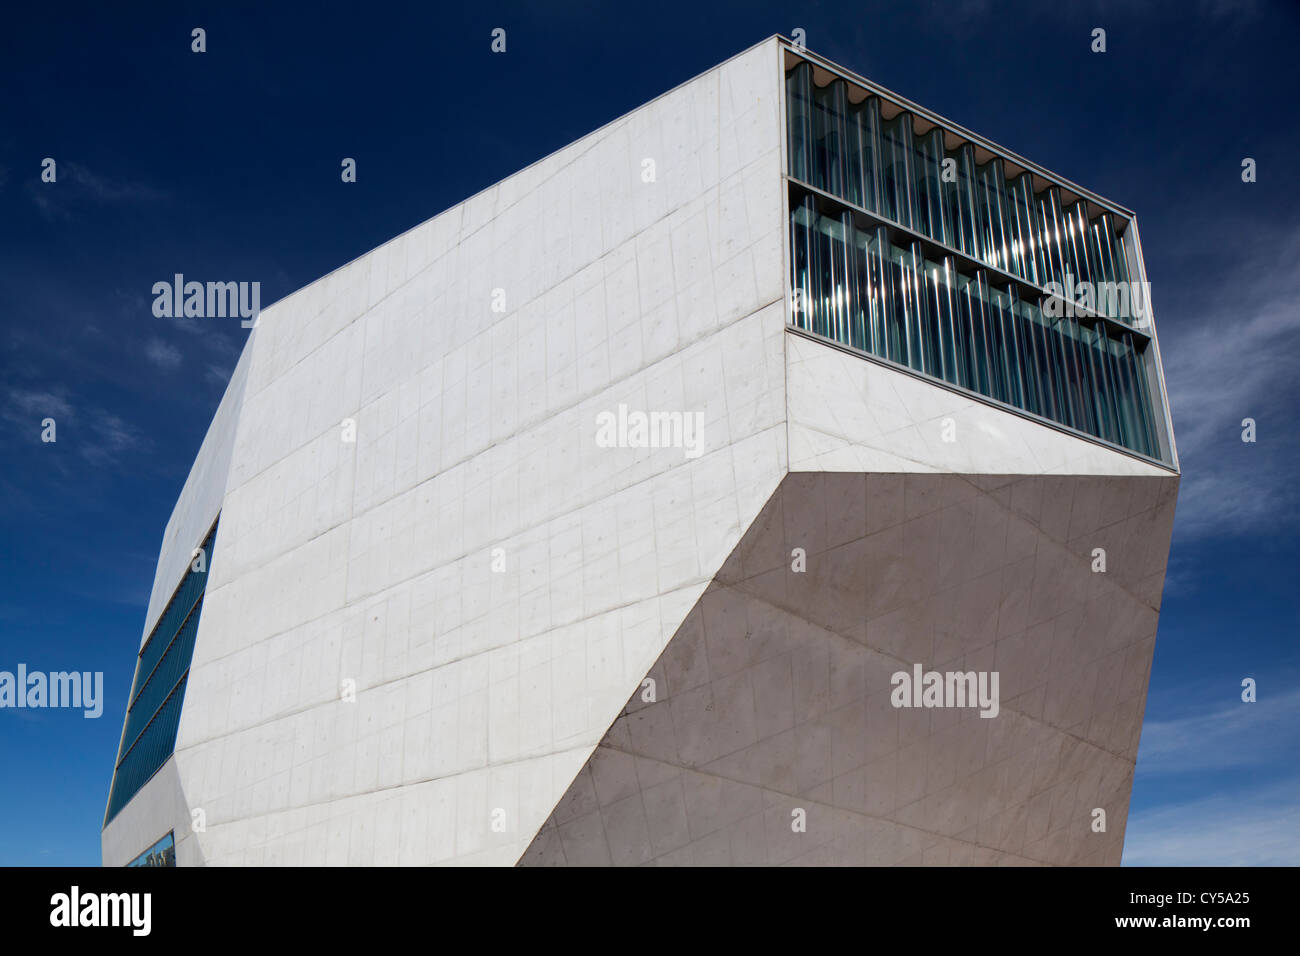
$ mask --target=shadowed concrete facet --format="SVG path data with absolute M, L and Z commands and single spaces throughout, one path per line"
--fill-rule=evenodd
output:
M 649 672 L 654 694 L 639 687 L 521 860 L 522 865 L 646 864 L 1119 864 L 1177 488 L 1177 478 L 807 474 L 789 474 Z M 918 663 L 926 670 L 1000 672 L 1000 709 L 985 719 L 974 709 L 894 708 L 890 676 Z M 1092 832 L 1094 807 L 1106 810 L 1106 832 Z M 792 549 L 806 551 L 807 571 L 792 571 Z M 1106 572 L 1093 572 L 1095 547 L 1106 549 Z M 794 832 L 792 812 L 806 812 L 806 831 Z

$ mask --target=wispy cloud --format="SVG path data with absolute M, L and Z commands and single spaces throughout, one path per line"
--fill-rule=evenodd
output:
M 1293 778 L 1285 783 L 1256 792 L 1196 800 L 1136 813 L 1129 818 L 1123 860 L 1125 866 L 1292 866 L 1300 864 L 1300 806 L 1295 799 L 1300 778 Z
M 141 182 L 96 173 L 76 162 L 67 161 L 56 165 L 56 181 L 51 183 L 33 180 L 27 183 L 27 194 L 45 217 L 52 220 L 72 218 L 74 209 L 87 203 L 108 204 L 131 204 L 160 201 L 168 196 L 165 191 Z
M 30 423 L 48 417 L 56 419 L 72 417 L 72 408 L 65 396 L 54 392 L 40 389 L 25 390 L 21 389 L 9 389 L 8 401 L 0 410 L 0 414 L 7 420 L 14 423 Z
M 1143 727 L 1137 769 L 1141 775 L 1165 774 L 1213 770 L 1257 764 L 1277 765 L 1293 757 L 1300 748 L 1300 689 L 1278 696 L 1262 693 L 1255 703 L 1233 703 L 1209 713 L 1195 714 L 1178 719 L 1146 722 Z M 1300 789 L 1292 797 L 1300 800 Z
M 117 460 L 121 454 L 134 449 L 142 443 L 142 439 L 138 431 L 119 417 L 103 410 L 92 413 L 91 433 L 94 437 L 82 444 L 81 449 L 84 456 L 93 461 L 111 462 Z
M 214 364 L 208 364 L 205 374 L 205 378 L 212 383 L 219 385 L 224 385 L 229 382 L 234 369 Z
M 1293 528 L 1300 519 L 1294 476 L 1300 464 L 1300 450 L 1293 438 L 1293 410 L 1300 402 L 1300 313 L 1294 304 L 1300 300 L 1300 231 L 1260 245 L 1267 250 L 1235 269 L 1224 267 L 1235 279 L 1230 285 L 1206 286 L 1191 298 L 1193 313 L 1181 318 L 1176 331 L 1162 340 L 1163 356 L 1183 474 L 1178 505 L 1177 534 L 1189 537 L 1236 535 Z M 1248 417 L 1256 422 L 1257 438 L 1254 444 L 1242 442 L 1242 421 Z
M 45 418 L 54 419 L 56 444 L 63 448 L 70 447 L 88 463 L 98 466 L 109 466 L 118 462 L 124 454 L 138 450 L 145 445 L 145 439 L 135 427 L 107 409 L 77 405 L 62 388 L 54 390 L 11 388 L 0 405 L 0 417 L 9 427 L 10 433 L 33 444 L 40 443 Z
M 80 186 L 92 198 L 99 202 L 108 203 L 127 203 L 156 201 L 166 197 L 166 192 L 144 183 L 100 175 L 77 163 L 69 162 L 64 165 L 65 173 L 72 182 Z
M 165 371 L 171 371 L 179 368 L 182 362 L 182 354 L 179 348 L 169 344 L 157 337 L 152 337 L 146 341 L 144 350 L 145 356 L 152 364 Z
M 1124 865 L 1294 865 L 1300 862 L 1300 774 L 1296 755 L 1300 753 L 1300 689 L 1273 695 L 1270 686 L 1262 686 L 1256 703 L 1233 702 L 1206 712 L 1144 724 L 1136 772 L 1136 790 L 1151 786 L 1177 793 L 1197 790 L 1214 796 L 1162 800 L 1161 805 L 1132 813 L 1128 821 L 1123 861 Z M 1202 698 L 1196 688 L 1186 692 Z

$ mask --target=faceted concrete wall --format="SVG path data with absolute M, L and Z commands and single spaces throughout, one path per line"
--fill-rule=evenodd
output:
M 187 863 L 515 863 L 619 710 L 786 472 L 779 53 L 774 39 L 753 48 L 264 310 L 246 354 L 247 374 L 220 508 L 222 517 L 173 760 L 186 803 L 207 815 Z M 703 415 L 703 453 L 689 457 L 683 448 L 598 448 L 597 415 L 629 409 Z M 189 830 L 189 815 L 145 798 L 161 829 Z M 105 838 L 105 863 L 121 863 L 140 850 Z
M 1174 509 L 1176 477 L 1055 477 L 813 473 L 788 475 L 650 671 L 654 700 L 639 686 L 520 862 L 524 865 L 955 864 L 1119 864 Z M 895 708 L 890 675 L 919 663 L 925 670 L 1000 672 L 1000 707 L 996 717 L 980 717 L 977 710 Z M 806 572 L 792 571 L 794 548 L 805 549 Z M 1093 548 L 1106 549 L 1106 571 L 1094 572 Z M 1106 831 L 1093 832 L 1094 808 L 1106 810 Z M 806 830 L 795 832 L 793 812 L 806 813 Z
M 250 340 L 239 359 L 165 529 L 141 642 L 142 648 L 193 559 L 193 550 L 200 545 L 220 510 L 227 486 L 227 480 L 252 349 Z
M 791 471 L 923 472 L 985 474 L 1130 475 L 1169 477 L 1169 471 L 1089 440 L 903 370 L 852 354 L 792 332 L 787 343 L 787 390 Z
M 238 361 L 164 532 L 141 642 L 142 648 L 192 561 L 193 549 L 200 545 L 222 505 L 245 384 L 254 332 Z M 190 815 L 174 760 L 170 758 L 105 827 L 102 836 L 103 859 L 106 865 L 124 865 L 174 829 L 178 865 L 188 865 L 199 860 L 198 847 L 189 826 Z
M 173 829 L 176 843 L 177 866 L 195 865 L 201 861 L 197 854 L 198 844 L 188 826 L 178 826 L 178 821 L 189 821 L 189 809 L 176 768 L 175 759 L 167 760 L 105 828 L 102 835 L 102 852 L 105 865 L 120 866 L 130 862 Z
M 264 310 L 166 532 L 146 633 L 213 517 L 222 516 L 174 756 L 104 831 L 104 863 L 123 864 L 174 828 L 180 864 L 419 864 L 800 862 L 1118 862 L 1168 545 L 1176 473 L 786 329 L 780 46 L 766 41 Z M 1000 715 L 889 707 L 890 674 L 920 662 L 926 669 L 999 670 Z M 703 415 L 702 450 L 599 446 L 597 419 L 618 409 Z M 1107 833 L 1089 831 L 1093 806 L 1108 811 Z M 1090 571 L 1091 548 L 1107 548 L 1107 572 Z M 808 814 L 804 834 L 788 825 L 796 806 Z M 807 552 L 807 571 L 790 570 L 794 547 Z M 655 703 L 640 699 L 647 674 L 656 682 Z

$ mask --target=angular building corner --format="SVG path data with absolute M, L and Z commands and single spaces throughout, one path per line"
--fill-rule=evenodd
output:
M 1144 279 L 1133 214 L 774 36 L 262 311 L 166 529 L 105 821 L 104 864 L 126 865 L 171 835 L 177 864 L 1118 864 L 1170 542 L 1178 469 L 1149 303 L 1116 296 Z M 898 706 L 897 674 L 997 675 L 995 707 Z

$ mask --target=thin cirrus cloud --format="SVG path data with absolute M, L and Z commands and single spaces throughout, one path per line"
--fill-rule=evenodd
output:
M 1218 295 L 1208 281 L 1182 308 L 1195 310 L 1161 345 L 1182 474 L 1175 533 L 1188 539 L 1278 531 L 1295 522 L 1298 512 L 1293 476 L 1300 465 L 1300 451 L 1288 436 L 1290 412 L 1300 400 L 1300 315 L 1294 305 L 1300 297 L 1300 270 L 1295 266 L 1300 249 L 1300 233 L 1295 233 L 1267 254 L 1254 258 L 1254 267 L 1240 269 L 1242 283 L 1233 287 L 1253 290 L 1251 297 Z M 1256 422 L 1256 442 L 1241 441 L 1244 418 Z
M 1275 698 L 1264 696 L 1253 703 L 1233 703 L 1216 711 L 1167 720 L 1146 722 L 1143 727 L 1137 767 L 1141 776 L 1220 770 L 1229 767 L 1294 763 L 1300 751 L 1300 689 Z
M 43 216 L 49 220 L 74 219 L 74 210 L 89 203 L 110 205 L 148 203 L 163 200 L 168 195 L 165 191 L 147 184 L 95 173 L 79 163 L 69 161 L 55 165 L 56 178 L 55 182 L 31 181 L 27 183 L 27 193 Z
M 11 388 L 0 405 L 0 417 L 6 424 L 6 431 L 19 436 L 25 435 L 33 443 L 40 443 L 44 419 L 54 419 L 56 445 L 65 448 L 70 447 L 88 463 L 99 466 L 111 465 L 119 461 L 124 454 L 141 448 L 146 443 L 139 431 L 119 416 L 105 409 L 76 405 L 63 390 Z
M 48 417 L 56 419 L 72 417 L 72 406 L 63 394 L 41 389 L 26 389 L 10 388 L 8 395 L 8 400 L 0 409 L 0 415 L 13 425 L 29 425 L 34 421 Z
M 1149 809 L 1134 812 L 1128 819 L 1123 864 L 1132 866 L 1300 865 L 1300 808 L 1295 799 L 1300 790 L 1300 773 L 1296 770 L 1300 744 L 1300 690 L 1274 698 L 1262 695 L 1256 703 L 1233 703 L 1207 714 L 1147 723 L 1143 729 L 1137 772 L 1140 785 L 1178 778 L 1193 782 L 1214 774 L 1216 795 L 1183 801 L 1167 800 Z M 1277 780 L 1279 769 L 1286 775 Z
M 1123 861 L 1124 866 L 1292 866 L 1300 864 L 1300 808 L 1295 799 L 1300 777 L 1295 776 L 1281 784 L 1246 793 L 1212 797 L 1164 806 L 1133 814 L 1128 822 Z
M 182 363 L 182 354 L 180 349 L 156 337 L 152 337 L 145 342 L 144 351 L 145 356 L 149 362 L 158 368 L 165 371 L 171 371 L 179 368 Z

